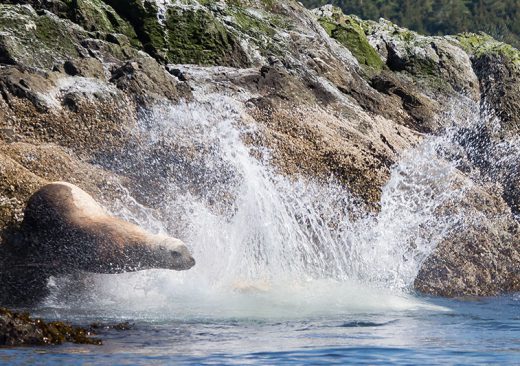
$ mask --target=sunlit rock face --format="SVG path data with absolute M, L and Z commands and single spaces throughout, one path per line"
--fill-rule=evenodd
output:
M 65 180 L 83 188 L 117 216 L 137 223 L 153 232 L 167 231 L 193 246 L 206 266 L 215 265 L 214 279 L 232 267 L 237 278 L 288 271 L 311 277 L 352 278 L 374 285 L 410 290 L 414 286 L 421 291 L 441 295 L 487 295 L 517 290 L 518 284 L 518 174 L 518 123 L 516 103 L 518 51 L 479 34 L 427 38 L 385 21 L 364 21 L 328 6 L 310 12 L 294 1 L 108 1 L 22 2 L 0 5 L 0 226 L 5 234 L 16 230 L 23 219 L 23 209 L 32 193 L 48 182 Z M 308 198 L 305 190 L 320 198 Z

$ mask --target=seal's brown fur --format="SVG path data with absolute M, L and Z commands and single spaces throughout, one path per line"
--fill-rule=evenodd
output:
M 185 245 L 179 240 L 168 236 L 151 234 L 138 226 L 107 214 L 105 210 L 88 194 L 72 184 L 57 181 L 43 187 L 30 198 L 26 208 L 22 229 L 30 238 L 31 249 L 38 253 L 38 258 L 57 263 L 65 272 L 74 269 L 100 273 L 114 273 L 151 268 L 162 268 L 178 270 L 189 269 L 194 265 L 194 261 Z

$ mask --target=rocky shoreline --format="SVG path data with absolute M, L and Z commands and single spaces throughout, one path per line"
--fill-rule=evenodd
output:
M 464 226 L 444 241 L 425 262 L 414 285 L 422 293 L 444 296 L 486 296 L 520 291 L 520 240 L 519 231 L 520 172 L 507 165 L 490 168 L 486 164 L 490 147 L 517 137 L 520 130 L 520 52 L 483 34 L 464 34 L 442 37 L 425 37 L 386 21 L 365 21 L 328 6 L 310 12 L 295 1 L 190 1 L 166 3 L 143 0 L 113 1 L 84 0 L 71 2 L 56 0 L 32 1 L 6 1 L 0 7 L 0 229 L 5 242 L 23 219 L 23 210 L 30 195 L 48 182 L 66 180 L 83 188 L 108 207 L 124 200 L 128 191 L 142 206 L 154 208 L 162 199 L 167 181 L 184 179 L 163 166 L 178 163 L 193 173 L 210 147 L 189 147 L 165 141 L 153 154 L 163 165 L 145 167 L 151 174 L 142 175 L 143 167 L 127 165 L 127 152 L 140 153 L 144 148 L 137 127 L 138 121 L 153 105 L 194 100 L 193 89 L 221 93 L 242 103 L 256 129 L 243 137 L 253 148 L 269 148 L 271 163 L 286 177 L 306 176 L 324 180 L 332 176 L 373 212 L 377 212 L 384 184 L 402 153 L 451 126 L 451 122 L 444 113 L 447 105 L 474 105 L 483 112 L 490 105 L 499 120 L 498 126 L 484 126 L 463 136 L 461 146 L 467 146 L 465 165 L 460 167 L 461 177 L 476 169 L 483 172 L 463 204 L 483 217 L 480 222 Z M 20 318 L 4 311 L 10 322 Z
M 20 313 L 14 312 L 0 307 L 0 347 L 58 345 L 67 342 L 80 344 L 101 345 L 101 340 L 93 337 L 93 332 L 89 330 L 62 322 L 46 322 L 40 319 L 31 318 L 28 313 Z

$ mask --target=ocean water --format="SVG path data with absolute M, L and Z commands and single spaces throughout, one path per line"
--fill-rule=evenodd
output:
M 370 213 L 342 186 L 332 178 L 325 182 L 302 177 L 287 178 L 277 173 L 269 162 L 269 151 L 258 151 L 243 143 L 243 136 L 257 133 L 238 99 L 195 91 L 196 101 L 158 107 L 143 113 L 131 151 L 103 165 L 118 172 L 132 172 L 134 179 L 141 180 L 143 189 L 160 196 L 150 208 L 139 204 L 129 187 L 120 186 L 127 195 L 123 200 L 102 202 L 116 215 L 131 220 L 155 232 L 165 232 L 180 238 L 190 247 L 198 264 L 186 273 L 157 270 L 117 275 L 82 274 L 50 279 L 51 296 L 31 312 L 46 319 L 66 320 L 81 325 L 127 321 L 132 324 L 130 331 L 98 330 L 103 346 L 66 345 L 42 348 L 0 349 L 0 364 L 129 364 L 325 364 L 520 364 L 520 296 L 476 299 L 440 299 L 415 295 L 412 285 L 423 262 L 437 245 L 462 226 L 495 219 L 462 204 L 478 185 L 515 166 L 520 157 L 517 140 L 500 139 L 498 144 L 486 146 L 485 164 L 496 167 L 496 174 L 488 169 L 484 173 L 470 164 L 481 154 L 465 136 L 474 136 L 483 128 L 491 129 L 500 123 L 468 101 L 446 112 L 446 131 L 426 138 L 416 147 L 402 154 L 383 190 L 378 213 Z
M 520 364 L 520 296 L 513 296 L 497 298 L 456 300 L 434 299 L 407 296 L 400 298 L 377 295 L 371 301 L 366 294 L 359 296 L 353 291 L 349 296 L 351 303 L 329 309 L 310 309 L 302 302 L 280 305 L 281 299 L 269 309 L 266 302 L 256 299 L 257 295 L 247 294 L 247 304 L 237 312 L 237 303 L 229 302 L 235 309 L 215 309 L 208 300 L 201 310 L 201 304 L 183 304 L 189 308 L 170 314 L 159 310 L 146 313 L 133 312 L 107 317 L 107 309 L 62 310 L 56 309 L 41 309 L 41 315 L 70 319 L 82 324 L 102 320 L 106 322 L 130 321 L 132 329 L 123 331 L 107 330 L 98 333 L 105 343 L 101 346 L 66 345 L 51 347 L 0 349 L 0 363 L 8 365 L 41 365 L 75 364 L 98 365 L 229 364 L 297 365 L 334 364 L 457 364 L 461 365 L 490 364 L 515 365 Z M 364 311 L 361 301 L 370 301 Z

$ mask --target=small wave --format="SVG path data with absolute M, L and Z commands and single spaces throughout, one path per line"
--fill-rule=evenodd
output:
M 359 328 L 370 327 L 379 327 L 388 325 L 396 322 L 399 320 L 391 320 L 393 321 L 381 322 L 361 321 L 352 321 L 346 322 L 338 326 L 338 327 L 347 328 L 356 328 L 361 327 Z

